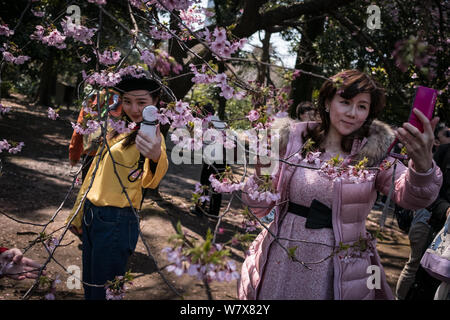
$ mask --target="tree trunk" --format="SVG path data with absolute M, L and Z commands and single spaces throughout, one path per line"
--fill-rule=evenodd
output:
M 56 75 L 56 71 L 54 67 L 54 58 L 55 56 L 53 48 L 49 48 L 49 55 L 42 65 L 40 73 L 40 80 L 39 87 L 37 93 L 37 103 L 41 105 L 47 106 L 51 106 L 51 98 L 55 91 L 56 81 L 57 77 Z
M 218 115 L 219 119 L 224 120 L 225 120 L 225 116 L 226 104 L 227 100 L 222 96 L 221 97 L 218 93 L 218 100 L 219 104 L 218 109 Z M 223 63 L 219 61 L 218 66 L 218 72 L 221 73 L 225 72 L 226 69 Z M 220 92 L 220 89 L 219 90 Z
M 316 51 L 313 46 L 313 43 L 318 36 L 323 33 L 324 18 L 319 18 L 315 19 L 313 18 L 307 22 L 303 30 L 301 40 L 299 44 L 299 48 L 297 52 L 297 56 L 295 68 L 315 73 L 320 73 L 320 68 L 316 67 L 317 59 Z M 303 101 L 312 101 L 312 96 L 313 88 L 319 86 L 322 81 L 306 74 L 300 74 L 300 76 L 293 80 L 291 84 L 292 89 L 291 94 L 291 99 L 293 99 L 293 103 L 290 108 L 289 113 L 292 118 L 296 118 L 296 108 L 299 103 Z
M 262 41 L 262 49 L 261 62 L 268 63 L 270 63 L 270 39 L 272 34 L 268 31 L 266 29 L 264 38 Z M 263 84 L 267 85 L 272 83 L 270 76 L 270 66 L 262 64 L 261 63 L 258 67 L 258 75 L 257 82 Z

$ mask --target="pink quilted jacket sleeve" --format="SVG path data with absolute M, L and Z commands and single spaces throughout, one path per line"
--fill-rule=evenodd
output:
M 397 162 L 394 185 L 394 191 L 392 197 L 393 201 L 403 208 L 414 210 L 427 207 L 436 199 L 443 181 L 442 173 L 437 165 L 433 162 L 433 167 L 430 173 L 417 173 L 412 167 L 411 159 L 407 167 L 400 162 Z M 392 182 L 393 166 L 388 170 L 380 171 L 376 179 L 376 186 L 377 190 L 388 196 Z M 394 159 L 389 157 L 387 160 L 393 163 Z

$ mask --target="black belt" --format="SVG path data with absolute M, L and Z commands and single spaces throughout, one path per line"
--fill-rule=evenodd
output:
M 307 218 L 305 225 L 306 228 L 314 229 L 327 228 L 332 228 L 332 210 L 322 203 L 314 199 L 312 202 L 310 207 L 306 207 L 289 201 L 288 212 L 294 214 Z

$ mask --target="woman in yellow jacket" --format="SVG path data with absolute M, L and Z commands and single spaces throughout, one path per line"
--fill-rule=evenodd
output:
M 119 134 L 113 131 L 108 133 L 108 142 L 110 153 L 106 146 L 100 156 L 101 147 L 93 160 L 85 180 L 82 185 L 72 212 L 66 223 L 72 221 L 70 226 L 82 234 L 83 282 L 88 284 L 103 285 L 108 281 L 125 274 L 125 270 L 128 259 L 135 249 L 139 234 L 139 222 L 130 204 L 135 208 L 139 208 L 142 198 L 142 188 L 156 188 L 169 168 L 164 139 L 157 124 L 156 137 L 150 137 L 139 130 L 139 124 L 143 121 L 142 112 L 147 105 L 158 105 L 160 86 L 156 81 L 148 78 L 136 78 L 126 77 L 116 87 L 122 92 L 122 106 L 125 118 L 138 124 L 136 129 L 130 133 Z M 104 287 L 84 285 L 85 295 L 86 300 L 104 300 L 106 296 L 106 291 Z M 82 199 L 93 179 L 92 185 L 82 206 L 82 210 L 73 218 L 76 213 Z M 123 191 L 124 186 L 129 200 Z

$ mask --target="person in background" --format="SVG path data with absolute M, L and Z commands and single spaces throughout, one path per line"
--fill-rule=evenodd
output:
M 424 297 L 428 294 L 428 298 L 432 299 L 431 295 L 438 282 L 433 280 L 420 266 L 420 261 L 427 248 L 432 241 L 436 233 L 440 231 L 446 220 L 450 211 L 450 152 L 449 148 L 450 144 L 450 130 L 444 123 L 438 123 L 434 132 L 434 160 L 443 173 L 443 183 L 437 199 L 427 208 L 423 208 L 415 211 L 414 215 L 408 235 L 410 242 L 410 253 L 409 258 L 402 271 L 399 277 L 396 288 L 396 296 L 398 300 L 413 299 L 419 299 L 419 295 Z M 413 291 L 409 292 L 412 287 Z
M 222 147 L 222 155 L 216 156 L 222 159 L 219 160 L 203 159 L 202 168 L 200 178 L 200 185 L 210 187 L 211 183 L 209 179 L 212 174 L 219 174 L 224 172 L 226 167 L 226 150 Z M 215 113 L 215 109 L 211 103 L 207 103 L 203 108 L 199 107 L 201 111 L 199 115 L 204 118 L 210 116 L 210 120 L 209 126 L 213 129 L 221 131 L 226 128 L 226 123 L 219 118 Z M 206 213 L 213 216 L 218 216 L 220 211 L 222 198 L 222 194 L 218 193 L 213 190 L 209 193 L 206 188 L 203 195 L 208 196 L 209 194 L 209 208 Z M 205 203 L 204 201 L 201 208 L 197 205 L 191 208 L 191 212 L 197 215 L 203 215 L 202 211 L 205 207 Z M 207 144 L 213 142 L 209 141 L 203 141 Z M 204 121 L 204 125 L 208 125 L 208 123 Z M 204 129 L 208 129 L 205 126 Z
M 9 249 L 4 247 L 0 247 L 0 278 L 4 276 L 17 280 L 31 279 L 35 279 L 39 276 L 39 271 L 43 266 L 28 257 L 24 257 L 20 249 L 16 248 Z M 42 275 L 46 275 L 45 270 L 42 273 Z
M 301 121 L 316 121 L 316 110 L 314 106 L 311 102 L 307 101 L 306 101 L 299 103 L 296 109 L 296 111 L 297 119 Z
M 83 182 L 99 145 L 99 140 L 101 132 L 99 128 L 97 132 L 89 135 L 82 135 L 74 130 L 71 139 L 69 146 L 69 161 L 71 166 L 77 165 L 81 159 L 83 164 L 82 173 L 82 180 Z M 113 115 L 118 115 L 121 111 L 121 102 L 119 99 L 119 93 L 110 89 L 108 90 L 104 89 L 100 94 L 100 106 L 103 107 L 104 101 L 108 98 L 109 112 Z M 82 124 L 89 120 L 87 117 L 88 113 L 84 108 L 90 108 L 93 112 L 97 112 L 97 94 L 93 92 L 83 103 L 78 116 L 77 123 Z M 105 96 L 109 94 L 109 97 Z

